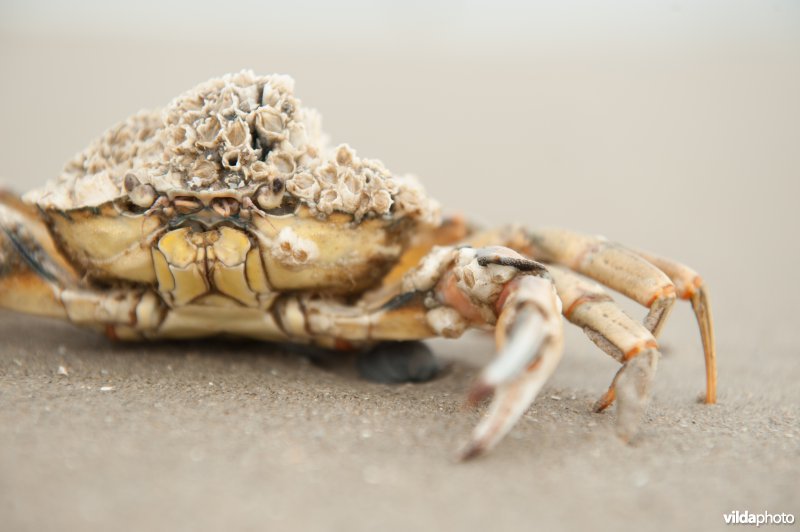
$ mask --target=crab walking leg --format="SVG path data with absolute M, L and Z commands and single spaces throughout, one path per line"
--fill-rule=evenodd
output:
M 628 440 L 635 435 L 650 398 L 650 391 L 660 353 L 654 336 L 641 324 L 624 313 L 599 285 L 558 266 L 550 266 L 549 269 L 565 309 L 563 314 L 569 321 L 582 328 L 589 338 L 605 352 L 622 364 L 608 390 L 595 405 L 595 411 L 599 412 L 609 407 L 618 397 L 617 432 L 623 439 Z
M 712 316 L 708 290 L 700 275 L 689 267 L 674 261 L 644 252 L 636 251 L 642 257 L 665 273 L 675 285 L 678 297 L 691 302 L 699 328 L 705 356 L 707 387 L 705 402 L 710 405 L 716 402 L 716 395 L 717 375 L 715 342 Z
M 650 309 L 643 323 L 657 337 L 675 300 L 675 286 L 666 274 L 635 253 L 600 237 L 589 236 L 565 230 L 551 229 L 528 231 L 518 226 L 508 226 L 481 232 L 470 237 L 468 243 L 477 246 L 486 245 L 490 242 L 499 242 L 525 255 L 548 264 L 554 263 L 563 265 L 603 284 L 627 296 Z
M 545 262 L 562 264 L 622 293 L 650 309 L 644 325 L 657 337 L 677 294 L 683 299 L 690 299 L 700 328 L 706 364 L 707 393 L 706 403 L 716 402 L 716 356 L 711 312 L 708 293 L 699 276 L 692 270 L 681 264 L 645 253 L 630 250 L 599 237 L 592 237 L 564 230 L 552 229 L 528 231 L 518 226 L 508 226 L 478 233 L 469 238 L 469 243 L 479 246 L 491 242 L 499 242 L 528 256 Z
M 494 325 L 497 317 L 491 304 L 472 304 L 459 289 L 453 292 L 459 301 L 446 300 L 439 292 L 457 282 L 475 284 L 475 276 L 485 276 L 487 267 L 479 264 L 478 251 L 471 248 L 461 249 L 450 246 L 435 246 L 424 256 L 417 266 L 406 272 L 400 282 L 395 285 L 393 297 L 379 299 L 378 303 L 373 302 L 374 296 L 369 293 L 357 304 L 347 304 L 336 298 L 320 298 L 304 297 L 292 298 L 279 302 L 277 312 L 281 317 L 282 326 L 291 337 L 302 337 L 331 346 L 374 340 L 411 340 L 442 336 L 456 339 L 470 326 Z M 492 266 L 497 281 L 490 286 L 494 297 L 498 297 L 503 285 L 514 277 L 518 270 L 507 266 Z
M 622 364 L 647 349 L 657 348 L 657 342 L 654 336 L 640 323 L 627 315 L 599 285 L 576 274 L 563 267 L 552 265 L 548 268 L 555 282 L 556 288 L 564 306 L 563 314 L 569 321 L 582 328 L 590 339 L 605 352 Z
M 152 328 L 161 317 L 159 297 L 148 291 L 125 291 L 119 290 L 95 291 L 82 288 L 74 270 L 60 254 L 44 224 L 33 209 L 8 192 L 0 191 L 0 307 L 7 308 L 35 315 L 67 319 L 79 325 L 105 327 L 106 332 L 111 335 L 138 336 L 134 329 Z
M 369 294 L 360 302 L 348 304 L 337 298 L 291 297 L 279 301 L 276 310 L 283 328 L 291 338 L 304 338 L 331 346 L 375 340 L 413 340 L 439 336 L 456 339 L 470 326 L 486 327 L 495 325 L 497 314 L 494 305 L 506 284 L 531 263 L 543 271 L 543 267 L 509 249 L 502 248 L 518 262 L 515 266 L 489 263 L 495 259 L 496 248 L 478 249 L 445 246 L 433 248 L 417 265 L 406 273 L 396 288 L 394 296 L 374 304 Z
M 38 217 L 37 212 L 20 201 L 10 193 L 0 190 L 0 307 L 42 316 L 66 318 L 67 313 L 60 299 L 61 289 L 66 286 L 73 286 L 77 284 L 77 275 L 67 262 L 63 260 L 43 222 Z
M 338 299 L 327 299 L 295 297 L 278 301 L 276 309 L 281 327 L 291 339 L 310 341 L 327 348 L 346 349 L 379 340 L 398 341 L 417 340 L 436 336 L 437 332 L 430 325 L 422 295 L 410 293 L 399 295 L 384 305 L 372 308 L 346 304 Z M 460 335 L 466 326 L 461 326 L 455 336 Z
M 490 450 L 505 436 L 531 404 L 558 365 L 563 352 L 563 333 L 560 303 L 549 278 L 524 274 L 507 284 L 503 292 L 510 295 L 500 298 L 498 305 L 502 307 L 496 328 L 498 356 L 480 375 L 470 395 L 470 401 L 474 402 L 494 391 L 494 396 L 486 416 L 474 430 L 469 442 L 461 453 L 461 458 L 465 460 L 475 457 Z
M 545 262 L 561 264 L 625 295 L 650 309 L 644 321 L 645 325 L 657 338 L 661 330 L 676 298 L 675 286 L 665 273 L 632 251 L 598 236 L 591 236 L 560 229 L 545 229 L 527 232 L 532 257 Z

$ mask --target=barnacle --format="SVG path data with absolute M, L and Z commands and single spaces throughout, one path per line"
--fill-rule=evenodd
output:
M 70 162 L 59 177 L 41 189 L 27 194 L 29 200 L 63 210 L 84 206 L 96 206 L 125 195 L 124 177 L 132 170 L 141 184 L 151 186 L 157 193 L 185 191 L 192 193 L 233 189 L 255 194 L 260 187 L 280 179 L 286 191 L 305 203 L 316 215 L 325 216 L 337 211 L 352 214 L 357 220 L 372 216 L 408 216 L 425 223 L 436 224 L 439 214 L 438 204 L 425 196 L 415 179 L 393 175 L 379 161 L 359 158 L 349 146 L 343 144 L 332 150 L 327 149 L 318 112 L 303 106 L 293 93 L 294 83 L 290 77 L 281 75 L 257 76 L 248 70 L 207 81 L 173 100 L 163 111 L 143 111 L 109 130 Z
M 282 264 L 286 266 L 298 266 L 306 264 L 314 260 L 319 253 L 318 248 L 315 242 L 311 240 L 302 238 L 295 233 L 290 227 L 286 227 L 281 230 L 272 246 L 271 251 L 272 256 Z

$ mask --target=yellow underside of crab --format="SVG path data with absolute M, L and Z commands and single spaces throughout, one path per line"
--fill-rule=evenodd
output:
M 296 291 L 313 291 L 322 294 L 341 294 L 358 293 L 378 283 L 400 256 L 408 239 L 408 222 L 374 219 L 354 223 L 352 216 L 338 212 L 321 220 L 302 207 L 291 216 L 254 216 L 246 228 L 222 226 L 200 231 L 187 227 L 164 229 L 164 222 L 156 216 L 128 214 L 109 202 L 99 208 L 49 212 L 54 235 L 61 245 L 89 276 L 99 281 L 141 283 L 153 286 L 171 310 L 159 330 L 159 337 L 189 337 L 227 333 L 259 339 L 286 339 L 268 312 L 278 294 Z

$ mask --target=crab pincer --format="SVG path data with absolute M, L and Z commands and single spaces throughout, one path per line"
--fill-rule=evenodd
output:
M 530 405 L 559 362 L 563 349 L 563 328 L 561 314 L 561 303 L 555 291 L 552 279 L 541 264 L 526 258 L 508 248 L 495 247 L 489 248 L 460 250 L 452 270 L 444 276 L 437 287 L 438 298 L 441 302 L 454 308 L 464 317 L 477 325 L 494 325 L 498 357 L 480 373 L 469 394 L 467 401 L 469 405 L 475 405 L 489 396 L 494 395 L 487 415 L 474 431 L 469 442 L 461 453 L 461 459 L 468 459 L 488 451 L 502 439 Z

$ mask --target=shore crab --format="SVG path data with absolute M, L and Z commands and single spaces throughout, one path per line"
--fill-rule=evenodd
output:
M 647 402 L 659 355 L 656 339 L 676 298 L 690 300 L 699 323 L 706 364 L 706 403 L 716 402 L 715 340 L 707 291 L 698 274 L 682 264 L 594 237 L 560 229 L 529 229 L 512 225 L 481 231 L 458 217 L 442 217 L 438 206 L 413 177 L 392 174 L 378 161 L 359 157 L 347 144 L 328 149 L 317 112 L 301 105 L 293 93 L 293 81 L 285 76 L 257 76 L 247 71 L 208 81 L 174 99 L 163 112 L 142 111 L 109 130 L 66 165 L 61 177 L 22 198 L 0 191 L 0 306 L 98 328 L 114 339 L 194 338 L 221 334 L 350 350 L 376 343 L 459 336 L 468 328 L 494 329 L 498 355 L 479 375 L 467 398 L 472 405 L 493 395 L 488 413 L 473 433 L 461 456 L 473 457 L 495 446 L 526 410 L 557 365 L 563 351 L 562 315 L 622 365 L 595 409 L 599 411 L 618 401 L 618 433 L 626 439 L 634 435 Z M 602 283 L 650 309 L 642 324 L 626 315 L 603 290 Z

